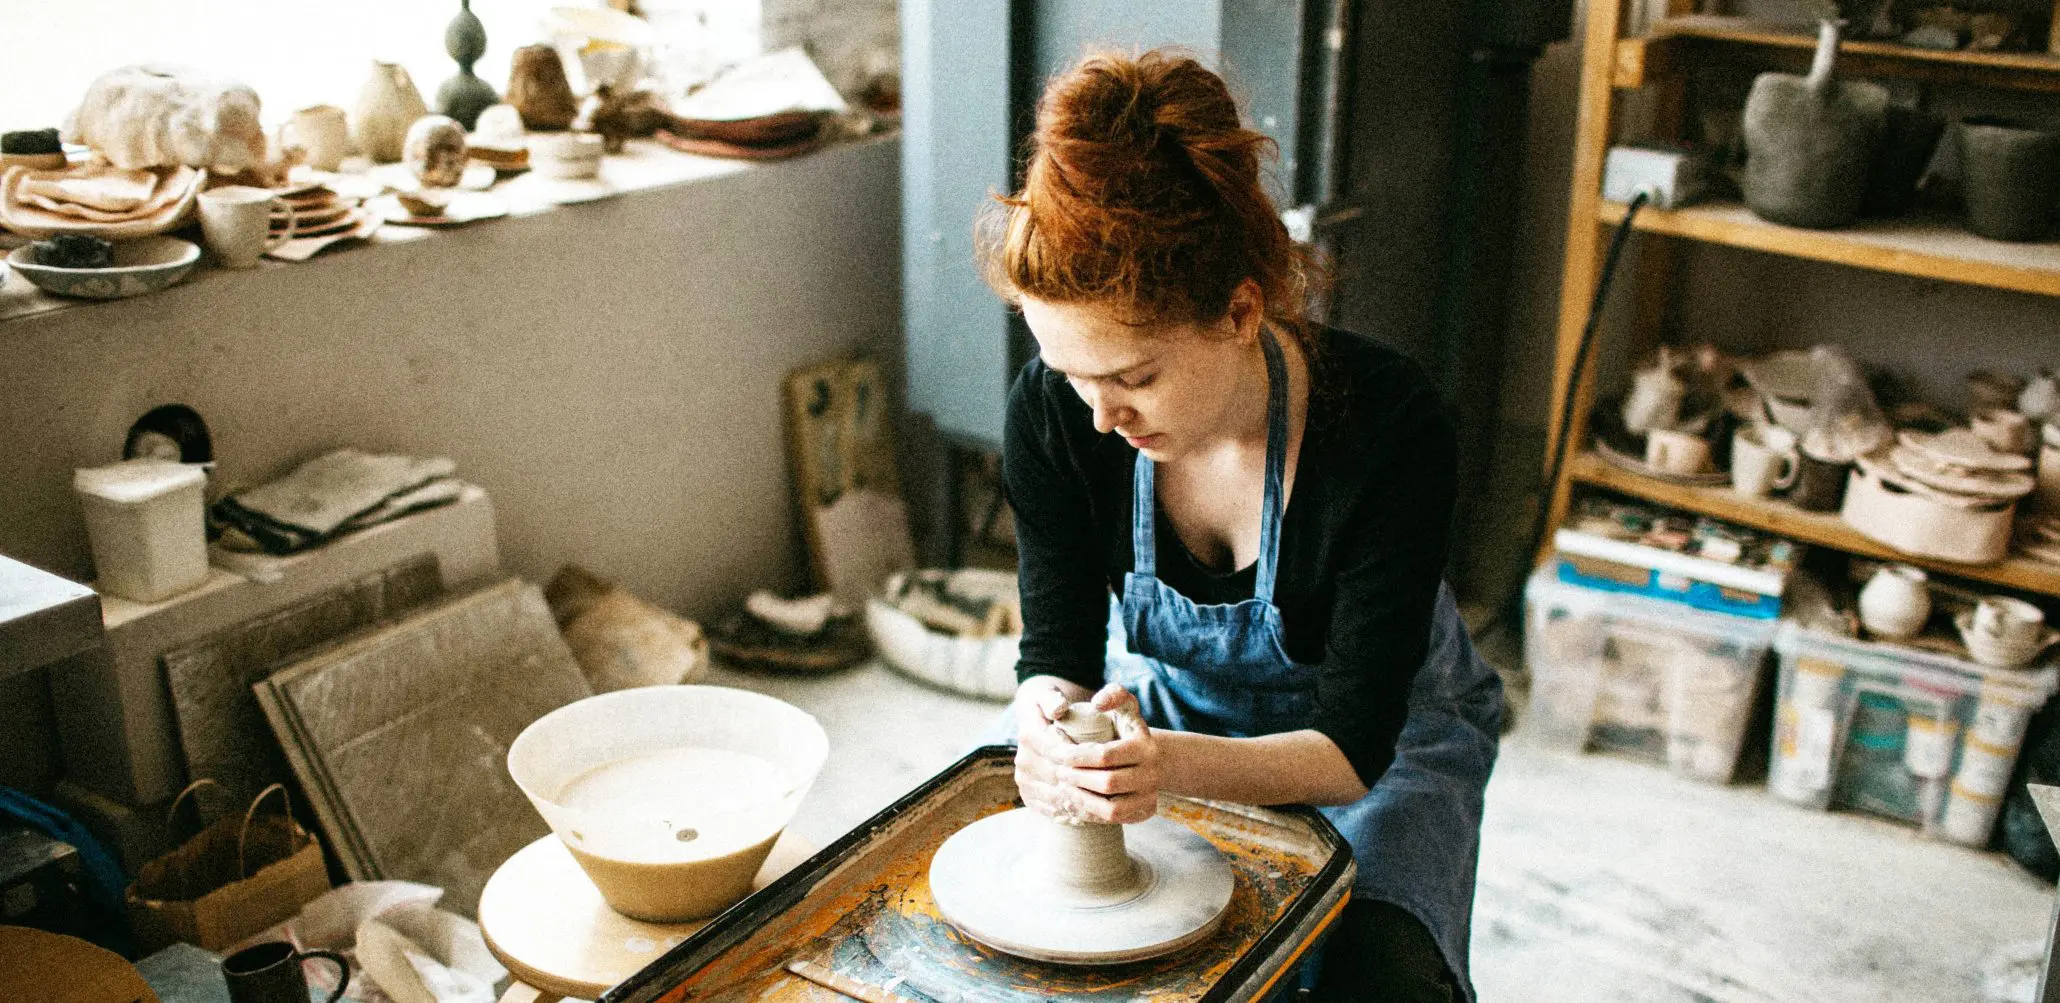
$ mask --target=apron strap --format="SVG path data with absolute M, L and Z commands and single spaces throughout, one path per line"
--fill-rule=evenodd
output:
M 1261 337 L 1268 377 L 1268 428 L 1260 548 L 1255 584 L 1255 598 L 1270 604 L 1274 597 L 1279 550 L 1279 539 L 1283 515 L 1283 503 L 1288 427 L 1288 393 L 1286 368 L 1282 351 L 1272 332 L 1261 328 Z
M 1287 375 L 1283 352 L 1271 331 L 1262 329 L 1261 340 L 1268 377 L 1268 428 L 1260 545 L 1255 576 L 1254 598 L 1269 603 L 1273 600 L 1277 571 L 1283 503 L 1288 426 Z M 1155 464 L 1140 450 L 1134 463 L 1132 528 L 1133 548 L 1133 572 L 1146 577 L 1156 576 L 1155 515 Z
M 1134 494 L 1132 532 L 1133 540 L 1133 573 L 1148 577 L 1155 577 L 1155 464 L 1141 451 L 1137 454 L 1134 469 Z

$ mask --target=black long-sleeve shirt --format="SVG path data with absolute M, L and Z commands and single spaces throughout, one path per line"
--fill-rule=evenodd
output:
M 1431 612 L 1446 558 L 1457 474 L 1454 432 L 1421 368 L 1385 345 L 1346 331 L 1325 330 L 1312 374 L 1308 417 L 1281 535 L 1275 602 L 1282 612 L 1287 654 L 1297 662 L 1319 665 L 1314 728 L 1335 743 L 1367 786 L 1376 782 L 1393 760 L 1414 676 L 1427 652 Z M 1018 678 L 1051 674 L 1094 690 L 1103 684 L 1108 595 L 1132 568 L 1133 449 L 1118 435 L 1096 433 L 1090 410 L 1060 375 L 1035 358 L 1022 369 L 1011 392 L 1005 431 L 1004 480 L 1016 518 L 1024 622 Z M 1192 557 L 1161 511 L 1157 516 L 1157 565 L 1161 579 L 1196 603 L 1233 603 L 1253 597 L 1256 566 L 1217 574 Z

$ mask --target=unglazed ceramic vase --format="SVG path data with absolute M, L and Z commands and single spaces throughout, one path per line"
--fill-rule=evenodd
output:
M 475 128 L 480 113 L 500 100 L 499 95 L 474 73 L 473 67 L 487 50 L 487 38 L 483 24 L 470 10 L 470 0 L 461 0 L 461 10 L 447 26 L 445 37 L 446 50 L 459 67 L 459 72 L 439 86 L 436 97 L 438 112 L 458 122 L 468 130 Z
M 1928 590 L 1928 577 L 1922 570 L 1904 565 L 1887 565 L 1878 570 L 1861 591 L 1859 597 L 1859 611 L 1862 624 L 1872 633 L 1892 639 L 1903 639 L 1918 634 L 1929 618 L 1933 605 Z
M 360 90 L 351 123 L 352 136 L 360 150 L 377 162 L 389 163 L 401 160 L 406 134 L 413 123 L 428 113 L 427 106 L 406 70 L 397 64 L 374 61 L 370 75 Z

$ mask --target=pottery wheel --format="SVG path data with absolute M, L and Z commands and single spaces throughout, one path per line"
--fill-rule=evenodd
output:
M 1229 864 L 1207 840 L 1180 823 L 1160 816 L 1132 825 L 1059 822 L 1026 807 L 981 819 L 948 838 L 933 857 L 929 873 L 930 890 L 941 915 L 966 936 L 998 951 L 1035 960 L 1082 965 L 1121 964 L 1161 956 L 1191 945 L 1213 934 L 1229 905 L 1236 882 Z M 1078 703 L 1071 715 L 1101 719 L 1082 735 L 1069 720 L 1058 723 L 1075 741 L 1109 741 L 1115 734 L 1106 717 Z M 1105 727 L 1107 737 L 1096 737 L 1095 727 Z

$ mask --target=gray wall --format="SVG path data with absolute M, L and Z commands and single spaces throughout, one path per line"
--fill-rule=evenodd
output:
M 863 351 L 899 370 L 898 141 L 841 146 L 786 163 L 402 243 L 337 252 L 304 265 L 210 274 L 158 295 L 0 322 L 0 426 L 8 429 L 0 468 L 0 551 L 70 577 L 90 576 L 90 555 L 69 483 L 72 467 L 116 460 L 127 425 L 151 406 L 175 400 L 198 408 L 214 430 L 221 483 L 254 482 L 335 445 L 449 456 L 496 500 L 503 556 L 512 571 L 542 581 L 568 560 L 582 563 L 662 605 L 696 616 L 713 615 L 754 588 L 796 586 L 803 567 L 788 489 L 778 382 L 789 368 Z

